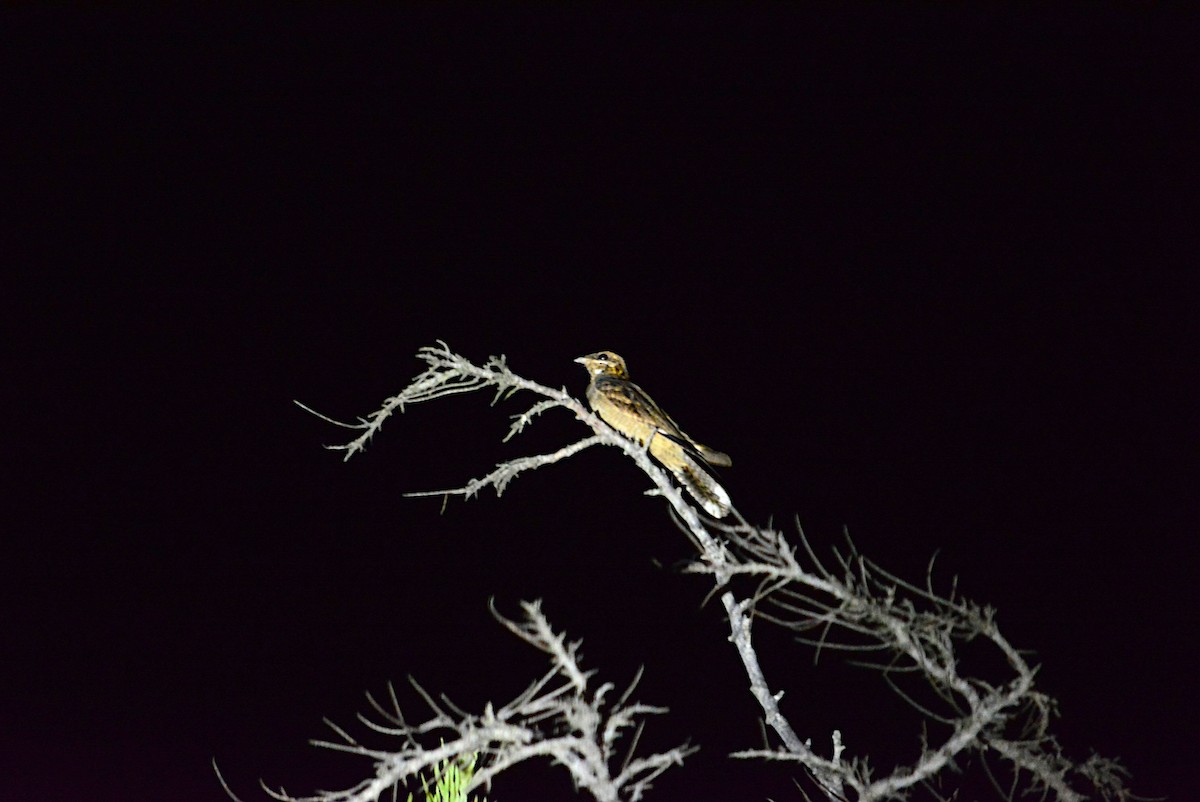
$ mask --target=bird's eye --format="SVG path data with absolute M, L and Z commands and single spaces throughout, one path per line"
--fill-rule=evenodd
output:
M 596 357 L 597 361 L 608 361 L 609 356 L 606 352 L 601 352 Z

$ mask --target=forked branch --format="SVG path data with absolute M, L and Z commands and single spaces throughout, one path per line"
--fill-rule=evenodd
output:
M 642 799 L 657 777 L 696 750 L 685 744 L 660 753 L 636 755 L 637 737 L 632 737 L 622 753 L 619 740 L 629 730 L 640 731 L 648 716 L 665 713 L 667 709 L 628 701 L 640 677 L 640 671 L 616 703 L 608 701 L 613 684 L 593 685 L 592 672 L 581 669 L 577 653 L 579 644 L 554 631 L 537 602 L 524 602 L 522 621 L 509 620 L 491 608 L 500 623 L 550 658 L 550 669 L 511 701 L 499 707 L 489 704 L 477 715 L 461 711 L 444 697 L 438 701 L 410 679 L 432 715 L 420 723 L 410 723 L 401 711 L 394 688 L 389 684 L 386 704 L 367 694 L 372 713 L 358 716 L 370 735 L 385 736 L 391 744 L 388 748 L 369 748 L 342 728 L 327 722 L 339 740 L 314 740 L 313 745 L 371 759 L 375 767 L 368 778 L 347 789 L 294 797 L 282 789 L 262 788 L 279 802 L 371 802 L 395 796 L 400 788 L 429 775 L 438 765 L 475 763 L 475 772 L 465 791 L 489 787 L 496 776 L 514 765 L 538 757 L 567 768 L 577 788 L 599 802 L 635 801 Z
M 653 493 L 665 498 L 676 522 L 697 547 L 697 560 L 688 570 L 712 576 L 729 620 L 731 635 L 766 723 L 779 739 L 779 747 L 741 751 L 734 756 L 794 761 L 804 767 L 820 793 L 829 799 L 868 802 L 908 798 L 914 788 L 927 787 L 965 754 L 977 754 L 985 766 L 994 761 L 1013 779 L 1009 789 L 999 788 L 1002 798 L 1032 790 L 1064 802 L 1076 802 L 1095 792 L 1107 800 L 1130 800 L 1119 764 L 1097 756 L 1078 764 L 1065 758 L 1049 730 L 1055 702 L 1035 688 L 1036 668 L 1001 635 L 992 610 L 964 599 L 954 586 L 945 597 L 933 589 L 932 567 L 922 587 L 898 578 L 857 553 L 850 542 L 825 566 L 798 526 L 798 544 L 770 527 L 752 526 L 734 511 L 726 523 L 703 516 L 642 447 L 616 433 L 570 394 L 532 382 L 511 372 L 502 355 L 477 366 L 440 343 L 418 352 L 428 368 L 375 412 L 353 424 L 326 420 L 362 432 L 347 444 L 329 447 L 345 451 L 347 459 L 362 449 L 390 415 L 410 405 L 464 392 L 491 389 L 495 400 L 523 390 L 541 397 L 525 412 L 515 417 L 506 440 L 520 433 L 540 415 L 559 406 L 590 427 L 590 435 L 548 454 L 516 458 L 456 489 L 409 494 L 472 496 L 489 486 L 499 494 L 522 472 L 555 463 L 597 443 L 622 449 L 650 479 Z M 829 734 L 830 751 L 822 753 L 783 716 L 752 642 L 754 621 L 783 626 L 817 650 L 877 656 L 871 666 L 932 725 L 940 725 L 945 734 L 937 744 L 922 736 L 923 746 L 911 761 L 878 777 L 865 756 L 849 758 L 841 731 Z M 961 671 L 960 644 L 984 639 L 1001 655 L 1009 676 L 988 681 Z M 540 648 L 555 648 L 556 671 L 572 678 L 557 694 L 577 694 L 587 676 L 570 674 L 572 650 L 528 629 L 528 623 L 513 630 Z M 462 747 L 489 750 L 490 762 L 477 776 L 490 779 L 509 762 L 476 738 Z M 558 758 L 570 766 L 581 788 L 592 788 L 584 778 L 596 776 L 594 765 L 578 763 L 580 753 Z M 937 704 L 919 701 L 899 686 L 898 677 L 917 677 Z M 739 596 L 732 581 L 745 576 L 757 584 L 756 592 Z M 629 766 L 666 767 L 662 760 Z M 416 731 L 401 728 L 400 734 L 411 740 Z M 634 713 L 659 712 L 634 706 Z

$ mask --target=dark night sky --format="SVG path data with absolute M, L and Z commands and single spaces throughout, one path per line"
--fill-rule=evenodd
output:
M 820 550 L 837 543 L 845 524 L 864 553 L 915 579 L 932 553 L 968 596 L 993 605 L 1010 640 L 1037 653 L 1043 687 L 1061 701 L 1060 734 L 1068 753 L 1121 756 L 1139 793 L 1183 800 L 1196 788 L 1197 476 L 1196 374 L 1197 234 L 1196 18 L 1149 7 L 1062 6 L 1050 13 L 964 8 L 757 4 L 590 12 L 529 5 L 235 15 L 6 12 L 0 66 L 7 77 L 4 262 L 18 281 L 8 294 L 10 513 L 2 543 L 3 592 L 0 798 L 220 801 L 212 757 L 246 801 L 260 776 L 297 794 L 356 781 L 369 765 L 307 747 L 325 716 L 349 726 L 365 692 L 411 675 L 469 708 L 508 699 L 543 669 L 543 659 L 490 621 L 487 598 L 513 616 L 521 599 L 541 598 L 553 623 L 584 641 L 585 664 L 621 685 L 645 664 L 639 699 L 673 709 L 642 741 L 653 749 L 689 738 L 703 750 L 659 782 L 652 799 L 794 799 L 791 770 L 729 761 L 728 751 L 759 745 L 756 709 L 705 581 L 675 571 L 690 551 L 639 473 L 612 449 L 595 449 L 470 503 L 403 499 L 403 491 L 452 487 L 514 455 L 564 445 L 585 431 L 564 413 L 546 416 L 520 441 L 499 441 L 522 397 L 490 407 L 481 395 L 410 409 L 348 465 L 320 447 L 341 433 L 291 405 L 295 397 L 337 418 L 369 413 L 420 369 L 414 351 L 439 338 L 474 359 L 502 352 L 523 376 L 582 393 L 586 378 L 572 357 L 609 347 L 689 432 L 734 457 L 721 479 L 751 520 L 799 521 Z M 851 749 L 905 758 L 918 746 L 912 719 L 867 673 L 812 654 L 761 626 L 765 663 L 797 730 L 821 746 L 840 727 Z M 573 799 L 565 772 L 542 765 L 520 770 L 488 799 Z M 414 716 L 420 699 L 399 687 Z

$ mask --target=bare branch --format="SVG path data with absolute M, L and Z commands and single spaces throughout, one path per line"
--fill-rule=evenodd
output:
M 605 702 L 608 683 L 592 690 L 588 681 L 593 672 L 581 670 L 578 661 L 578 641 L 571 642 L 553 630 L 536 602 L 522 604 L 524 619 L 517 623 L 492 612 L 511 631 L 551 657 L 551 672 L 520 696 L 498 709 L 489 703 L 480 714 L 446 713 L 414 680 L 412 684 L 436 715 L 419 725 L 405 725 L 398 711 L 382 713 L 391 726 L 371 726 L 372 730 L 402 736 L 401 749 L 378 750 L 359 745 L 344 729 L 326 721 L 347 743 L 313 742 L 316 746 L 366 757 L 374 762 L 373 777 L 344 790 L 318 792 L 308 796 L 292 796 L 282 789 L 263 788 L 279 802 L 374 802 L 408 780 L 421 777 L 445 761 L 463 761 L 479 755 L 479 764 L 467 790 L 490 786 L 492 779 L 505 769 L 531 758 L 544 757 L 567 768 L 577 787 L 601 802 L 641 799 L 661 773 L 696 751 L 684 744 L 660 753 L 634 758 L 632 748 L 615 773 L 610 766 L 615 760 L 614 748 L 622 728 L 644 726 L 646 716 L 666 712 L 665 708 L 621 701 L 613 706 Z M 368 695 L 370 706 L 380 713 L 379 705 Z M 221 781 L 230 797 L 237 800 L 222 777 Z
M 1107 800 L 1130 800 L 1119 764 L 1095 756 L 1079 766 L 1066 759 L 1048 730 L 1055 703 L 1034 688 L 1037 669 L 1001 635 L 992 610 L 963 598 L 954 577 L 946 597 L 935 592 L 932 558 L 920 586 L 898 577 L 860 555 L 848 535 L 829 563 L 823 563 L 797 521 L 798 546 L 774 528 L 752 526 L 734 510 L 720 522 L 701 514 L 644 448 L 617 434 L 569 394 L 527 380 L 511 372 L 502 355 L 477 366 L 440 343 L 417 354 L 429 366 L 403 390 L 357 424 L 323 419 L 363 433 L 339 448 L 349 457 L 361 450 L 388 417 L 408 405 L 487 388 L 494 392 L 493 401 L 521 390 L 542 397 L 514 419 L 505 440 L 511 439 L 547 410 L 562 406 L 591 429 L 591 435 L 548 454 L 513 459 L 459 488 L 411 495 L 473 496 L 489 485 L 499 494 L 522 472 L 557 462 L 597 443 L 622 449 L 649 478 L 653 493 L 666 499 L 674 521 L 696 546 L 698 557 L 689 572 L 711 575 L 729 620 L 730 634 L 767 725 L 782 742 L 779 748 L 737 752 L 736 756 L 800 762 L 826 799 L 863 801 L 904 799 L 914 786 L 933 787 L 933 781 L 965 754 L 978 753 L 986 767 L 989 755 L 1008 766 L 1014 781 L 1009 797 L 1021 790 L 1040 791 L 1067 802 L 1086 798 L 1081 788 L 1093 788 Z M 598 687 L 588 704 L 581 703 L 591 675 L 577 669 L 577 645 L 553 633 L 535 605 L 525 607 L 526 620 L 519 624 L 500 619 L 513 633 L 552 656 L 553 670 L 497 714 L 488 713 L 466 730 L 462 712 L 449 716 L 428 700 L 438 716 L 425 725 L 409 727 L 398 714 L 386 714 L 387 731 L 401 731 L 411 742 L 435 728 L 457 732 L 461 748 L 483 749 L 489 760 L 476 777 L 488 779 L 518 760 L 481 721 L 516 726 L 530 752 L 549 756 L 569 767 L 579 787 L 607 800 L 596 788 L 629 787 L 634 800 L 643 792 L 631 778 L 649 779 L 687 753 L 676 751 L 642 759 L 629 757 L 615 779 L 602 771 L 619 731 L 634 724 L 634 716 L 661 711 L 620 701 L 600 726 L 597 712 L 610 685 Z M 881 661 L 869 665 L 922 717 L 950 731 L 934 745 L 922 728 L 922 749 L 911 761 L 877 777 L 864 756 L 845 760 L 841 732 L 832 732 L 832 750 L 823 757 L 778 709 L 781 692 L 773 692 L 755 651 L 751 623 L 756 619 L 789 629 L 819 654 L 824 649 L 879 652 Z M 961 643 L 982 638 L 1001 654 L 1010 674 L 999 683 L 961 673 Z M 537 740 L 529 726 L 560 718 L 597 737 L 566 752 L 558 741 Z M 930 707 L 896 684 L 894 676 L 921 683 L 936 703 Z M 755 592 L 741 599 L 729 583 L 743 575 L 755 582 Z M 817 630 L 816 640 L 801 634 Z

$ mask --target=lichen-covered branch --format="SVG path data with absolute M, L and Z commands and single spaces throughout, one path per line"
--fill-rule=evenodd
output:
M 592 673 L 579 667 L 578 641 L 568 642 L 563 634 L 554 631 L 537 602 L 524 602 L 522 621 L 509 620 L 491 608 L 498 621 L 525 641 L 550 657 L 551 669 L 510 702 L 498 707 L 489 704 L 477 715 L 460 710 L 444 696 L 436 700 L 414 682 L 412 683 L 433 715 L 419 723 L 410 723 L 403 714 L 394 689 L 389 684 L 386 704 L 367 694 L 372 713 L 358 718 L 371 734 L 399 743 L 382 748 L 369 747 L 342 728 L 327 721 L 340 740 L 311 742 L 316 746 L 368 758 L 375 765 L 370 777 L 347 789 L 297 796 L 263 785 L 265 791 L 279 802 L 377 802 L 405 785 L 426 776 L 444 763 L 475 761 L 475 770 L 465 791 L 491 787 L 492 780 L 503 771 L 530 758 L 545 758 L 568 769 L 577 788 L 599 802 L 640 801 L 658 776 L 696 750 L 684 744 L 666 751 L 637 757 L 635 735 L 622 755 L 617 747 L 626 730 L 639 731 L 648 716 L 667 712 L 665 708 L 627 701 L 640 677 L 640 672 L 615 704 L 607 699 L 615 687 L 610 683 L 593 686 Z
M 351 455 L 361 450 L 389 416 L 409 405 L 459 393 L 491 389 L 495 400 L 523 390 L 541 397 L 525 412 L 515 416 L 506 440 L 520 433 L 539 416 L 559 406 L 589 426 L 592 434 L 551 453 L 514 459 L 456 489 L 409 494 L 471 497 L 488 486 L 500 493 L 522 472 L 554 463 L 597 443 L 622 449 L 651 480 L 651 492 L 665 498 L 677 524 L 695 543 L 698 558 L 689 570 L 712 576 L 729 620 L 731 636 L 767 725 L 779 740 L 778 747 L 743 751 L 734 756 L 794 761 L 804 767 L 820 793 L 829 799 L 863 802 L 909 798 L 915 788 L 928 787 L 963 755 L 976 755 L 994 778 L 997 769 L 1011 778 L 1009 789 L 998 787 L 1001 799 L 1026 791 L 1044 792 L 1051 799 L 1075 802 L 1097 792 L 1106 800 L 1133 799 L 1121 779 L 1123 770 L 1116 762 L 1094 756 L 1081 764 L 1067 760 L 1049 731 L 1055 702 L 1035 688 L 1036 668 L 1001 635 L 992 610 L 963 598 L 954 586 L 944 595 L 935 590 L 931 568 L 921 586 L 892 575 L 857 552 L 849 541 L 826 568 L 799 527 L 796 544 L 774 528 L 749 525 L 735 510 L 722 522 L 702 515 L 642 447 L 616 433 L 570 394 L 532 382 L 511 372 L 502 355 L 477 366 L 440 343 L 418 352 L 429 367 L 399 393 L 356 424 L 331 422 L 363 432 L 347 444 L 332 447 Z M 864 756 L 847 757 L 853 738 L 835 730 L 828 735 L 829 751 L 814 747 L 779 710 L 779 697 L 758 659 L 752 636 L 754 621 L 785 627 L 820 653 L 835 651 L 873 660 L 868 664 L 940 734 L 937 742 L 922 734 L 922 747 L 909 763 L 880 774 Z M 999 656 L 1008 674 L 988 679 L 965 672 L 961 666 L 961 644 L 974 640 L 986 641 Z M 591 776 L 576 754 L 569 764 L 581 788 L 591 788 L 583 778 Z M 737 578 L 749 578 L 758 588 L 750 594 L 736 592 Z M 496 758 L 478 776 L 491 778 L 505 762 Z M 517 633 L 552 647 L 545 633 L 534 635 L 523 629 Z M 560 660 L 573 658 L 573 651 L 559 643 Z M 576 692 L 584 676 L 571 679 Z

